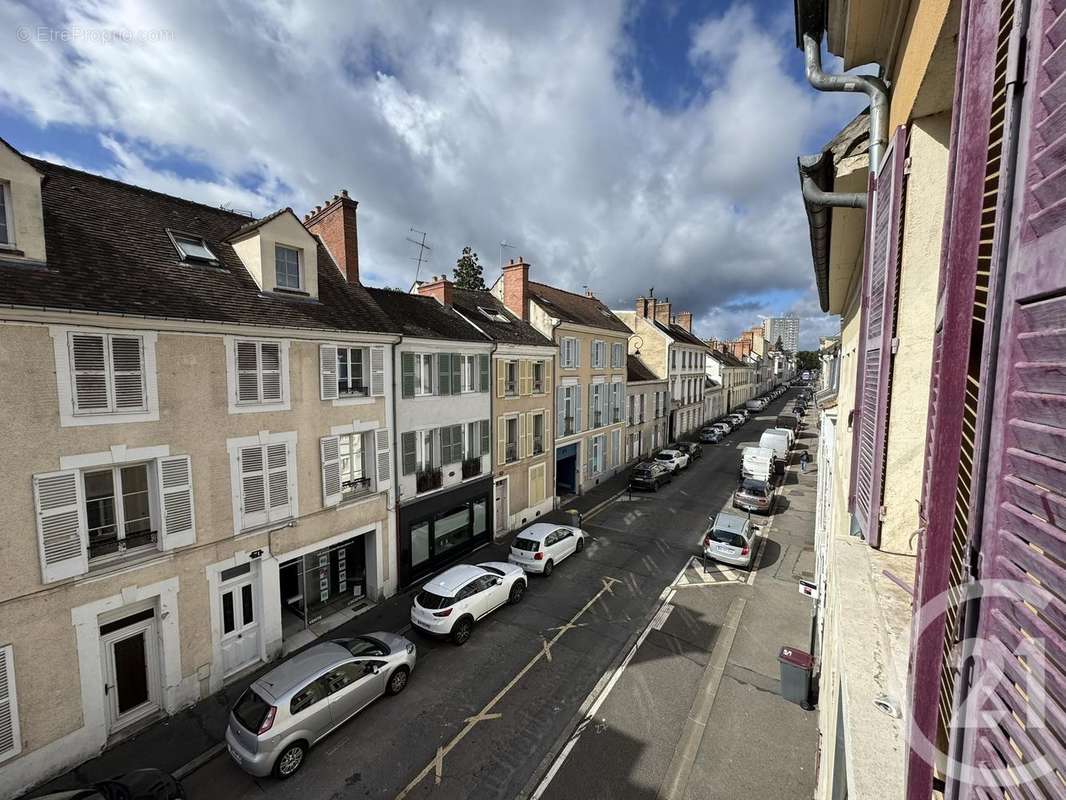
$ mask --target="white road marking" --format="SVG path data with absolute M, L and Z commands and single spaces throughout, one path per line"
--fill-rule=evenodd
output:
M 547 640 L 543 638 L 542 642 L 543 646 L 543 653 L 548 662 L 552 662 L 551 646 Z
M 481 721 L 489 721 L 501 718 L 503 714 L 497 713 L 493 713 L 491 714 L 479 714 L 469 717 L 464 720 L 465 723 L 475 723 Z

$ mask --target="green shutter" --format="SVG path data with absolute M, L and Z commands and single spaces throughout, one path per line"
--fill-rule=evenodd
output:
M 401 358 L 402 386 L 402 396 L 406 398 L 414 396 L 415 376 L 415 361 L 413 353 L 402 353 Z
M 402 471 L 404 475 L 413 474 L 416 470 L 417 459 L 416 448 L 416 432 L 404 432 L 401 436 L 402 466 Z
M 443 352 L 442 354 L 437 355 L 438 367 L 438 387 L 437 394 L 442 395 L 446 395 L 451 394 L 451 372 L 450 363 L 452 356 Z
M 480 388 L 480 392 L 488 392 L 490 389 L 489 354 L 479 354 Z
M 491 444 L 490 446 L 491 437 L 490 420 L 481 420 L 481 454 L 484 455 L 490 452 Z
M 462 374 L 463 357 L 459 354 L 453 354 L 451 358 L 451 379 L 452 393 L 457 395 L 462 393 Z

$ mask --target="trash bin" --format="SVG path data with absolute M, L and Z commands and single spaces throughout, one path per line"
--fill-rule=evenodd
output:
M 579 510 L 575 509 L 569 509 L 567 512 L 570 517 L 570 521 L 569 524 L 573 527 L 581 528 L 581 514 Z
M 779 651 L 780 679 L 780 693 L 783 698 L 804 708 L 809 710 L 811 707 L 808 701 L 810 682 L 813 660 L 811 655 L 804 651 L 785 646 Z

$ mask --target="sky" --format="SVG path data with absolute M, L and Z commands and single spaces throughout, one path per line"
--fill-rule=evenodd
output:
M 500 260 L 523 255 L 534 279 L 579 292 L 588 287 L 611 308 L 630 308 L 648 290 L 695 314 L 695 333 L 729 339 L 762 318 L 794 310 L 801 318 L 801 349 L 816 348 L 818 336 L 837 332 L 839 322 L 819 312 L 795 158 L 816 151 L 864 106 L 862 96 L 818 93 L 804 81 L 802 53 L 795 47 L 791 3 L 660 0 L 408 2 L 401 0 L 317 3 L 106 0 L 22 3 L 0 0 L 0 29 L 13 39 L 0 49 L 0 73 L 18 79 L 0 82 L 0 136 L 20 151 L 164 192 L 258 215 L 288 206 L 301 215 L 345 187 L 359 203 L 360 266 L 365 284 L 409 287 L 417 272 L 411 228 L 426 232 L 432 255 L 419 277 L 450 272 L 466 244 L 478 252 L 489 284 L 499 275 Z

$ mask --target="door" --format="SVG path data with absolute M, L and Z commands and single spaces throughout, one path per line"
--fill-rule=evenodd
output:
M 576 543 L 576 538 L 572 532 L 567 529 L 559 529 L 553 535 L 556 541 L 552 547 L 553 558 L 558 562 L 570 555 L 574 550 Z
M 220 611 L 221 649 L 224 675 L 231 675 L 260 660 L 259 624 L 255 581 L 251 575 L 224 583 L 220 588 Z
M 101 627 L 101 640 L 104 663 L 104 690 L 108 712 L 109 732 L 114 732 L 159 710 L 158 643 L 154 611 L 148 611 L 149 617 L 127 625 L 125 620 Z M 112 626 L 122 626 L 110 631 Z
M 509 514 L 508 507 L 509 501 L 508 494 L 509 488 L 507 479 L 500 479 L 495 482 L 495 523 L 497 532 L 502 532 L 507 530 L 508 526 Z
M 325 675 L 322 679 L 328 691 L 333 725 L 337 726 L 351 717 L 383 693 L 386 676 L 383 670 L 373 671 L 375 664 L 382 665 L 381 661 L 357 661 L 344 664 Z

